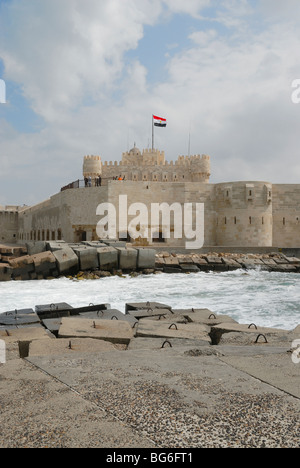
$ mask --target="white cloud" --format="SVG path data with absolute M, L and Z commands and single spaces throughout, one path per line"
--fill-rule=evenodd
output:
M 26 97 L 36 112 L 45 119 L 44 129 L 38 133 L 20 134 L 5 122 L 0 128 L 1 146 L 2 200 L 8 192 L 13 197 L 27 191 L 24 202 L 37 201 L 58 190 L 63 185 L 81 176 L 82 158 L 84 154 L 100 154 L 106 160 L 119 160 L 122 152 L 133 145 L 134 140 L 141 148 L 150 143 L 152 112 L 168 117 L 168 129 L 156 132 L 156 146 L 166 150 L 167 159 L 175 159 L 180 154 L 187 153 L 189 129 L 191 133 L 192 152 L 212 154 L 213 181 L 245 179 L 265 179 L 276 182 L 297 181 L 300 176 L 297 141 L 300 107 L 291 103 L 292 81 L 300 76 L 298 53 L 300 46 L 300 35 L 292 10 L 285 20 L 280 21 L 280 3 L 275 0 L 276 20 L 270 22 L 264 8 L 271 8 L 267 0 L 261 0 L 259 9 L 254 12 L 249 1 L 163 0 L 96 0 L 59 2 L 55 0 L 13 0 L 2 11 L 0 22 L 0 54 L 5 64 L 5 79 L 21 83 Z M 165 59 L 164 80 L 154 84 L 149 81 L 148 71 L 138 59 L 138 46 L 145 33 L 145 26 L 156 27 L 165 19 L 166 9 L 170 15 L 187 14 L 198 20 L 199 28 L 195 29 L 195 22 L 189 32 L 190 46 L 182 48 L 180 42 Z M 214 14 L 211 10 L 208 23 L 200 19 L 202 13 L 208 14 L 204 7 L 218 5 Z M 25 183 L 16 190 L 7 180 L 10 174 Z M 136 58 L 128 60 L 126 52 L 137 49 Z M 162 35 L 167 45 L 174 41 Z M 282 164 L 283 153 L 286 164 Z

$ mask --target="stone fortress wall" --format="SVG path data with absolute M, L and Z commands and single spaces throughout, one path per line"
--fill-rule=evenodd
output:
M 17 207 L 0 211 L 0 237 L 3 242 L 15 242 L 24 243 L 31 241 L 64 240 L 68 243 L 97 240 L 96 226 L 100 218 L 95 214 L 99 203 L 113 203 L 118 215 L 119 195 L 127 195 L 128 205 L 138 202 L 146 205 L 150 213 L 152 203 L 181 203 L 205 203 L 205 246 L 244 247 L 270 247 L 289 248 L 300 247 L 300 185 L 283 184 L 275 185 L 269 182 L 247 181 L 210 184 L 210 158 L 206 156 L 179 157 L 175 163 L 166 161 L 164 152 L 147 150 L 141 151 L 135 147 L 130 151 L 123 154 L 121 162 L 102 162 L 101 156 L 85 156 L 83 167 L 83 175 L 93 179 L 101 175 L 103 185 L 89 187 L 72 185 L 39 205 L 21 210 Z M 171 238 L 165 240 L 165 246 L 184 247 L 186 239 L 175 239 L 172 233 L 174 226 L 171 225 Z M 117 232 L 121 238 L 127 234 L 119 230 L 119 219 L 117 219 Z M 166 227 L 161 224 L 158 228 L 161 238 Z M 157 246 L 157 238 L 145 244 Z M 124 181 L 114 180 L 120 176 Z M 149 219 L 149 228 L 151 228 L 151 219 Z

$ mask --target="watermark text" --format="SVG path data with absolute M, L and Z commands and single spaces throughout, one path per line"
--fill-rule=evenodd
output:
M 6 343 L 2 340 L 0 340 L 0 365 L 6 363 Z
M 0 104 L 5 104 L 6 102 L 6 84 L 4 80 L 0 79 Z
M 97 226 L 97 234 L 99 238 L 118 239 L 127 239 L 129 235 L 131 239 L 136 240 L 140 238 L 145 239 L 150 242 L 154 242 L 160 238 L 165 239 L 185 239 L 185 249 L 199 249 L 203 247 L 204 243 L 204 203 L 175 203 L 171 204 L 165 203 L 152 203 L 147 206 L 143 203 L 136 202 L 128 206 L 128 199 L 127 195 L 119 195 L 118 208 L 113 203 L 103 203 L 98 206 L 96 214 L 102 217 Z
M 292 350 L 294 350 L 292 354 L 292 360 L 294 364 L 300 364 L 300 339 L 296 340 L 294 340 L 292 344 Z

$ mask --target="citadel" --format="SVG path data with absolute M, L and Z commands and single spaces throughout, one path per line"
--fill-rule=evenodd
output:
M 181 156 L 175 161 L 167 162 L 163 151 L 147 149 L 141 152 L 135 145 L 130 151 L 123 153 L 121 162 L 102 162 L 101 156 L 85 156 L 83 164 L 83 178 L 67 185 L 49 199 L 37 205 L 29 207 L 0 206 L 0 242 L 24 244 L 31 241 L 63 240 L 69 243 L 98 240 L 97 227 L 100 218 L 97 214 L 98 204 L 109 203 L 115 206 L 117 211 L 116 228 L 117 238 L 130 241 L 139 245 L 185 247 L 186 238 L 178 239 L 174 237 L 174 217 L 171 212 L 169 217 L 170 225 L 166 227 L 163 217 L 157 226 L 151 226 L 151 218 L 147 227 L 156 234 L 150 239 L 145 239 L 142 229 L 137 239 L 131 238 L 119 219 L 119 198 L 126 195 L 129 204 L 142 203 L 151 210 L 151 204 L 178 203 L 182 206 L 186 204 L 204 204 L 204 247 L 271 247 L 288 248 L 299 247 L 300 217 L 300 185 L 280 184 L 258 181 L 231 182 L 210 184 L 210 157 L 205 155 Z M 166 231 L 172 235 L 165 238 Z

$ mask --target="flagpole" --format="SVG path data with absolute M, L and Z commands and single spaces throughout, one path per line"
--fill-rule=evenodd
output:
M 154 151 L 154 119 L 152 114 L 152 154 Z

